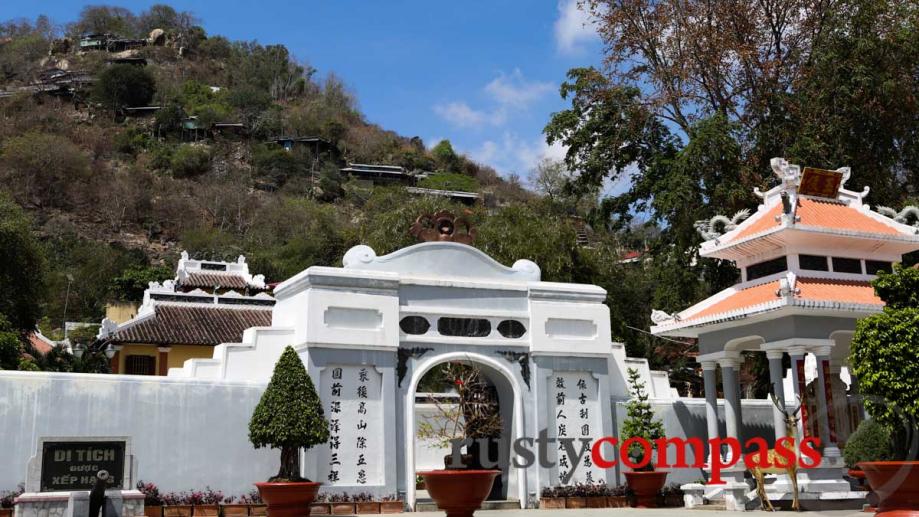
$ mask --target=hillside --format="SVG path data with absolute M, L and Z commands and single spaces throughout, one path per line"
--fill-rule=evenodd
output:
M 54 323 L 66 319 L 97 321 L 107 298 L 137 296 L 111 286 L 126 270 L 139 277 L 160 275 L 184 248 L 200 255 L 249 256 L 256 270 L 277 281 L 313 264 L 336 264 L 345 248 L 381 230 L 401 204 L 440 206 L 446 202 L 410 197 L 398 187 L 386 188 L 353 178 L 339 171 L 349 163 L 401 166 L 406 184 L 429 188 L 478 192 L 493 207 L 533 197 L 514 180 L 505 182 L 494 170 L 455 153 L 448 141 L 432 143 L 396 134 L 367 121 L 342 79 L 329 70 L 322 73 L 294 59 L 283 45 L 231 41 L 218 35 L 207 35 L 192 16 L 160 5 L 137 15 L 118 7 L 86 7 L 79 18 L 61 31 L 46 20 L 5 22 L 0 28 L 0 172 L 3 189 L 30 215 L 37 234 L 48 252 L 47 291 L 43 315 Z M 407 199 L 396 206 L 379 203 L 394 196 Z M 283 139 L 296 141 L 285 150 Z M 296 142 L 308 137 L 314 144 Z

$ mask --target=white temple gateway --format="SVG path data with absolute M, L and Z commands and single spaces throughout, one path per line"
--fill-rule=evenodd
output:
M 483 371 L 497 392 L 504 431 L 501 438 L 506 445 L 501 463 L 507 465 L 512 442 L 521 437 L 538 437 L 545 428 L 549 437 L 565 436 L 595 439 L 615 433 L 610 397 L 628 397 L 623 348 L 612 344 L 608 309 L 603 303 L 607 292 L 596 286 L 542 282 L 538 265 L 523 259 L 506 268 L 472 246 L 451 242 L 425 242 L 379 258 L 369 246 L 356 246 L 345 255 L 342 268 L 312 267 L 276 287 L 272 327 L 248 329 L 242 343 L 217 345 L 213 359 L 188 360 L 183 368 L 170 370 L 169 376 L 227 381 L 267 380 L 285 345 L 294 344 L 315 380 L 333 431 L 329 443 L 310 454 L 304 463 L 308 477 L 326 482 L 326 490 L 344 489 L 383 493 L 404 492 L 407 505 L 415 503 L 415 477 L 418 470 L 415 403 L 418 383 L 427 371 L 450 360 L 473 363 Z M 499 498 L 533 505 L 541 487 L 559 484 L 572 462 L 563 452 L 553 459 L 555 468 L 543 469 L 537 464 L 524 469 L 503 468 Z M 582 465 L 568 483 L 615 481 L 615 472 Z
M 764 200 L 753 215 L 742 222 L 745 212 L 729 220 L 721 215 L 696 226 L 708 240 L 701 247 L 700 256 L 733 261 L 741 272 L 741 282 L 675 315 L 653 314 L 655 335 L 697 338 L 699 345 L 698 361 L 703 365 L 708 437 L 751 438 L 744 436 L 738 375 L 742 352 L 766 353 L 775 395 L 791 404 L 800 398 L 805 401 L 798 436 L 818 436 L 824 445 L 822 468 L 801 472 L 803 498 L 839 498 L 849 485 L 841 479 L 840 447 L 862 418 L 862 405 L 857 403 L 857 381 L 845 371 L 856 320 L 880 311 L 884 306 L 869 283 L 879 270 L 887 270 L 906 253 L 919 249 L 919 222 L 911 226 L 872 210 L 863 201 L 869 190 L 858 193 L 843 188 L 851 173 L 847 167 L 831 171 L 798 167 L 776 157 L 771 167 L 782 183 L 765 193 L 755 192 Z M 724 387 L 726 435 L 718 432 L 716 372 L 720 365 Z M 809 387 L 804 358 L 808 353 L 815 357 L 815 383 Z M 780 410 L 774 409 L 774 438 L 785 436 L 785 426 Z M 773 499 L 789 498 L 787 482 L 770 486 Z M 790 355 L 791 367 L 787 384 L 783 355 Z M 744 505 L 742 488 L 735 505 Z M 740 487 L 742 470 L 734 478 Z M 894 213 L 882 206 L 878 212 Z

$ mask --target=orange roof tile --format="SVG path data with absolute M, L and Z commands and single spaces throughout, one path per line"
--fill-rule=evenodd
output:
M 773 281 L 740 290 L 690 316 L 688 319 L 697 319 L 712 315 L 724 313 L 768 302 L 777 300 L 776 292 L 779 288 L 778 281 Z
M 883 305 L 883 301 L 876 295 L 870 283 L 862 281 L 850 281 L 831 279 L 797 278 L 796 287 L 800 291 L 795 299 L 825 302 L 836 302 L 869 305 Z M 733 293 L 721 300 L 683 319 L 683 321 L 700 319 L 710 316 L 736 311 L 779 300 L 776 293 L 780 287 L 778 280 L 745 288 Z
M 848 281 L 832 279 L 818 279 L 802 278 L 797 281 L 796 286 L 800 291 L 799 298 L 804 300 L 829 301 L 876 305 L 883 305 L 883 301 L 878 297 L 870 283 L 861 281 Z
M 781 214 L 782 208 L 782 204 L 778 203 L 768 210 L 764 215 L 757 219 L 747 226 L 743 228 L 731 241 L 735 241 L 743 239 L 752 235 L 760 233 L 778 226 L 780 224 L 775 220 Z
M 898 230 L 875 219 L 854 208 L 833 200 L 821 200 L 809 198 L 799 198 L 796 213 L 798 220 L 797 224 L 816 227 L 889 235 L 900 235 Z M 783 204 L 777 203 L 764 214 L 745 226 L 733 237 L 731 241 L 737 241 L 771 229 L 777 228 L 781 223 L 775 219 L 781 214 Z
M 899 230 L 874 219 L 857 209 L 829 200 L 821 200 L 800 198 L 796 214 L 800 219 L 799 224 L 844 230 L 856 231 L 864 233 L 873 233 L 893 235 L 900 235 Z

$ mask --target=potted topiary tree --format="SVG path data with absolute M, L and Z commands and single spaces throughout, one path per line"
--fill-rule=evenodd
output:
M 919 515 L 919 461 L 915 461 L 919 447 L 919 384 L 915 383 L 919 374 L 919 269 L 903 268 L 899 263 L 892 273 L 881 272 L 873 283 L 876 292 L 886 305 L 882 312 L 858 321 L 851 345 L 849 363 L 859 382 L 859 389 L 864 398 L 866 410 L 892 433 L 893 461 L 860 461 L 856 465 L 864 471 L 869 483 L 879 498 L 878 515 Z
M 667 472 L 654 470 L 651 455 L 656 448 L 655 439 L 664 438 L 663 423 L 656 419 L 643 383 L 637 370 L 629 368 L 628 373 L 632 397 L 627 406 L 627 416 L 623 423 L 622 432 L 623 444 L 632 438 L 641 438 L 651 447 L 648 451 L 638 443 L 631 444 L 628 450 L 628 460 L 634 465 L 633 470 L 624 473 L 628 485 L 635 496 L 635 508 L 652 508 L 657 506 L 657 497 L 666 482 Z
M 501 432 L 502 425 L 496 402 L 488 396 L 486 384 L 479 369 L 473 365 L 462 363 L 448 363 L 441 368 L 441 375 L 453 386 L 457 396 L 455 402 L 446 404 L 434 400 L 440 416 L 434 424 L 428 422 L 419 426 L 418 437 L 432 439 L 446 445 L 453 439 L 488 440 Z M 495 479 L 502 471 L 481 468 L 478 464 L 479 454 L 464 454 L 461 464 L 455 464 L 451 455 L 445 456 L 445 469 L 420 472 L 431 498 L 451 517 L 471 517 L 490 493 Z M 468 453 L 475 450 L 474 446 L 469 446 Z
M 287 346 L 275 366 L 271 380 L 254 411 L 249 424 L 249 439 L 257 449 L 265 446 L 281 449 L 281 462 L 278 474 L 264 483 L 256 483 L 262 500 L 268 504 L 268 517 L 300 517 L 310 514 L 310 504 L 316 497 L 320 484 L 300 477 L 300 450 L 324 443 L 328 440 L 329 430 L 318 394 L 300 358 L 291 346 Z
M 863 461 L 888 461 L 893 459 L 890 431 L 872 418 L 861 422 L 856 430 L 846 441 L 843 451 L 843 455 L 848 471 L 848 475 L 856 480 L 870 491 L 872 486 L 867 481 L 864 472 L 857 466 Z M 872 490 L 867 497 L 869 508 L 873 510 L 877 503 L 877 497 Z

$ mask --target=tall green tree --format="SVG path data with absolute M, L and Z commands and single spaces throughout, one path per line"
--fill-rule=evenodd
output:
M 93 84 L 92 98 L 105 109 L 116 111 L 126 107 L 148 106 L 156 91 L 156 81 L 151 72 L 144 67 L 127 64 L 113 64 L 100 73 Z
M 18 205 L 4 193 L 0 191 L 0 311 L 14 328 L 23 331 L 33 330 L 41 314 L 41 304 L 44 298 L 46 282 L 45 278 L 46 264 L 45 257 L 40 244 L 34 236 L 30 220 Z

